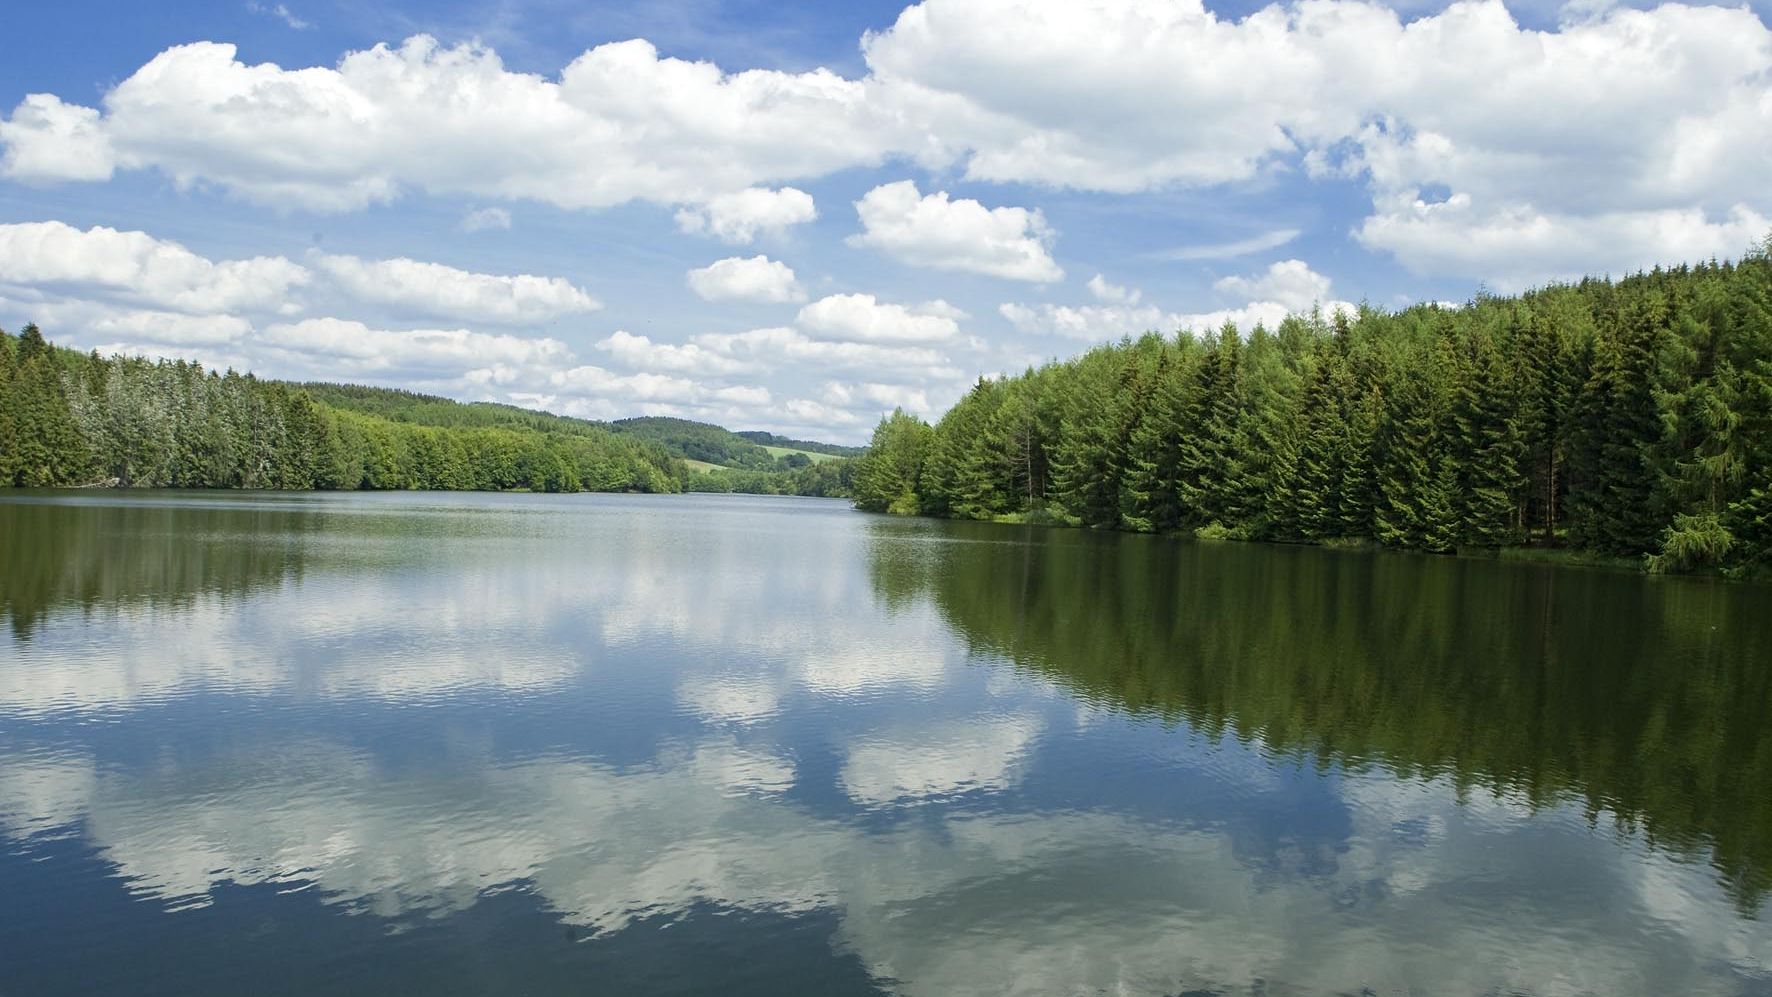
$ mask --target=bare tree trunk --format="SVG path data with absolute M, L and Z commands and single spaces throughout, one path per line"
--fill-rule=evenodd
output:
M 1546 505 L 1544 515 L 1544 538 L 1546 546 L 1554 546 L 1555 541 L 1557 483 L 1557 455 L 1554 446 L 1549 456 L 1546 486 Z

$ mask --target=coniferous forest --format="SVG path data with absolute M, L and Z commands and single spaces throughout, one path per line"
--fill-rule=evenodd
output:
M 396 489 L 671 492 L 680 490 L 681 464 L 656 444 L 625 437 L 591 423 L 501 406 L 464 405 L 411 393 L 332 385 L 301 386 L 202 369 L 198 364 L 78 353 L 49 345 L 35 326 L 26 326 L 17 337 L 0 332 L 0 486 L 41 487 L 104 485 L 130 487 L 306 489 Z
M 328 383 L 297 384 L 206 370 L 196 363 L 81 353 L 51 345 L 33 324 L 16 336 L 0 331 L 0 487 L 138 487 L 354 490 L 467 490 L 717 492 L 848 497 L 852 460 L 813 461 L 803 454 L 775 455 L 748 436 L 686 419 L 643 418 L 601 423 L 492 403 L 467 403 L 395 389 Z M 811 443 L 834 457 L 860 451 Z
M 1639 560 L 1651 570 L 1754 572 L 1772 564 L 1772 243 L 1742 258 L 1548 287 L 1513 297 L 1483 296 L 1463 306 L 1291 317 L 1272 329 L 1226 326 L 1209 336 L 1144 334 L 1005 379 L 983 379 L 933 427 L 900 411 L 882 421 L 855 473 L 854 498 L 862 510 L 945 517 L 1047 522 L 1097 528 L 1303 543 L 1364 543 L 1437 552 L 1533 546 Z

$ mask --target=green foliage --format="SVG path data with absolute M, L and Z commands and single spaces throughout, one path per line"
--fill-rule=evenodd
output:
M 851 496 L 857 460 L 840 459 L 815 463 L 809 461 L 791 466 L 785 471 L 765 471 L 719 468 L 704 474 L 689 474 L 682 481 L 684 491 L 843 498 Z
M 1056 438 L 1048 437 L 1041 445 L 1051 456 L 1050 496 L 1064 521 L 1094 528 L 1118 528 L 1124 525 L 1122 496 L 1130 492 L 1131 446 L 1160 377 L 1162 341 L 1149 335 L 1138 341 L 1093 350 L 1078 361 L 1068 377 L 1061 374 L 1048 379 L 1060 403 L 1053 424 Z
M 609 424 L 610 429 L 625 436 L 658 444 L 673 456 L 733 467 L 767 470 L 775 466 L 776 458 L 762 446 L 716 425 L 689 420 L 665 417 L 642 417 L 615 421 Z
M 4 449 L 12 486 L 48 487 L 85 477 L 93 455 L 76 427 L 59 358 L 34 324 L 27 324 L 20 333 L 7 383 L 4 387 L 6 414 L 3 421 L 12 434 Z
M 1745 573 L 1764 570 L 1772 566 L 1772 468 L 1768 468 L 1764 475 L 1764 483 L 1728 507 L 1725 522 L 1737 541 L 1735 570 Z
M 1652 562 L 1658 570 L 1745 569 L 1772 563 L 1772 478 L 1772 256 L 1758 249 L 1743 259 L 1546 288 L 1513 298 L 1483 297 L 1460 309 L 1421 305 L 1393 314 L 1364 308 L 1354 316 L 1300 316 L 1244 336 L 1228 324 L 1210 337 L 1143 335 L 1017 376 L 981 381 L 911 448 L 906 435 L 877 435 L 866 462 L 888 441 L 902 453 L 876 463 L 897 468 L 914 449 L 922 469 L 910 478 L 896 472 L 857 504 L 946 517 L 1023 521 L 1032 513 L 1075 526 L 1317 543 L 1345 540 L 1440 552 L 1534 544 Z
M 1230 524 L 1243 512 L 1237 499 L 1241 483 L 1241 455 L 1235 448 L 1238 411 L 1236 398 L 1240 371 L 1241 343 L 1236 327 L 1228 322 L 1220 330 L 1217 346 L 1196 369 L 1193 385 L 1181 413 L 1182 433 L 1177 488 L 1186 522 L 1199 525 Z
M 1673 525 L 1664 530 L 1660 552 L 1647 557 L 1647 569 L 1655 573 L 1676 573 L 1723 564 L 1735 544 L 1735 538 L 1713 512 L 1697 515 L 1677 514 Z
M 597 424 L 503 406 L 463 404 L 408 392 L 340 385 L 301 386 L 261 380 L 229 371 L 222 375 L 188 362 L 84 355 L 50 346 L 32 325 L 15 338 L 0 332 L 0 485 L 40 487 L 112 484 L 123 487 L 314 489 L 524 489 L 538 491 L 677 491 L 676 461 L 660 446 L 618 435 Z
M 913 515 L 920 511 L 917 495 L 933 431 L 926 423 L 896 408 L 891 415 L 883 418 L 874 433 L 866 455 L 857 459 L 853 472 L 852 491 L 855 506 L 866 511 Z

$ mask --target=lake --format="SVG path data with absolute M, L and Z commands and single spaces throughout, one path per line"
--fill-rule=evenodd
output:
M 1772 587 L 1510 562 L 1224 543 L 867 516 L 837 501 L 714 496 L 20 492 L 0 495 L 0 995 L 445 994 L 1772 994 Z

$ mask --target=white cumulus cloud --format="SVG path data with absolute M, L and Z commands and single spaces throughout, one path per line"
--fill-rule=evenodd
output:
M 137 231 L 121 231 L 99 225 L 84 231 L 58 221 L 0 225 L 0 285 L 46 289 L 71 295 L 86 295 L 193 314 L 210 314 L 239 310 L 273 310 L 286 303 L 292 289 L 310 282 L 311 275 L 304 267 L 280 256 L 214 262 L 178 244 Z
M 1102 274 L 1097 274 L 1087 282 L 1087 287 L 1093 297 L 1100 302 L 1119 305 L 1136 305 L 1142 296 L 1138 289 L 1109 283 Z
M 338 212 L 392 199 L 408 189 L 444 194 L 536 200 L 568 208 L 604 207 L 641 199 L 665 204 L 702 203 L 776 178 L 818 175 L 883 157 L 903 127 L 866 101 L 867 86 L 823 70 L 797 74 L 758 70 L 727 74 L 711 63 L 664 58 L 643 39 L 605 44 L 582 53 L 553 78 L 508 71 L 493 50 L 473 43 L 448 48 L 421 34 L 401 44 L 348 53 L 336 66 L 289 69 L 270 63 L 246 64 L 233 44 L 200 42 L 167 48 L 104 95 L 102 113 L 37 97 L 26 98 L 5 125 L 8 175 L 30 178 L 95 179 L 108 175 L 112 164 L 160 170 L 184 187 L 204 182 L 272 207 Z M 708 219 L 717 230 L 746 210 L 742 207 Z
M 852 408 L 862 405 L 873 405 L 883 412 L 898 408 L 932 418 L 940 413 L 931 405 L 929 392 L 923 388 L 870 382 L 848 382 L 832 381 L 825 384 L 821 392 L 822 400 L 836 406 Z M 881 671 L 892 674 L 898 674 L 896 667 L 887 667 Z M 899 662 L 893 661 L 889 666 L 897 666 Z
M 751 188 L 716 195 L 701 203 L 679 209 L 675 216 L 679 229 L 690 234 L 707 234 L 731 244 L 749 244 L 760 234 L 778 236 L 792 226 L 813 221 L 817 216 L 815 202 L 809 194 L 796 188 L 787 187 L 779 189 Z
M 0 175 L 23 181 L 94 181 L 110 179 L 117 162 L 100 114 L 96 109 L 65 103 L 52 94 L 28 94 L 7 120 L 0 120 L 0 144 L 4 144 L 4 156 L 0 158 Z
M 702 299 L 710 301 L 748 301 L 766 303 L 785 303 L 805 300 L 806 295 L 800 286 L 792 269 L 783 263 L 760 254 L 749 258 L 732 257 L 717 261 L 705 267 L 689 271 L 687 277 L 690 288 Z
M 687 375 L 714 376 L 756 371 L 755 366 L 696 344 L 669 344 L 653 342 L 649 337 L 622 330 L 617 330 L 608 337 L 596 344 L 597 349 L 607 354 L 619 365 L 629 369 Z
M 876 249 L 901 262 L 915 266 L 970 272 L 1014 280 L 1044 283 L 1061 279 L 1064 273 L 1049 253 L 1053 234 L 1040 211 L 1017 207 L 988 208 L 972 199 L 951 200 L 945 191 L 922 195 L 913 181 L 905 180 L 878 186 L 867 192 L 855 205 L 864 231 L 848 239 L 851 245 Z
M 1230 276 L 1221 279 L 1214 284 L 1215 289 L 1248 302 L 1269 301 L 1277 303 L 1292 311 L 1303 311 L 1326 299 L 1331 285 L 1329 278 L 1312 270 L 1303 260 L 1291 259 L 1272 263 L 1265 272 L 1254 276 Z
M 1385 210 L 1367 219 L 1355 233 L 1361 243 L 1393 253 L 1411 271 L 1424 274 L 1482 274 L 1497 290 L 1516 291 L 1559 277 L 1572 277 L 1587 273 L 1621 274 L 1657 261 L 1689 261 L 1736 256 L 1772 231 L 1772 207 L 1765 213 L 1740 205 L 1714 215 L 1697 208 L 1611 213 L 1587 217 L 1521 205 L 1484 213 L 1463 193 L 1431 204 L 1408 192 L 1387 205 Z
M 929 346 L 817 340 L 794 328 L 772 327 L 732 333 L 704 333 L 693 337 L 692 343 L 726 357 L 774 367 L 790 365 L 828 373 L 859 373 L 883 380 L 916 383 L 956 379 L 963 376 L 944 352 Z
M 871 294 L 838 294 L 822 298 L 800 309 L 797 321 L 802 328 L 834 340 L 864 343 L 933 343 L 953 339 L 959 332 L 958 320 L 964 314 L 940 300 L 911 307 L 879 301 Z
M 1259 324 L 1273 327 L 1288 316 L 1319 307 L 1326 313 L 1356 310 L 1350 302 L 1329 299 L 1331 281 L 1298 259 L 1278 262 L 1258 274 L 1222 278 L 1213 289 L 1239 302 L 1238 306 L 1190 313 L 1166 310 L 1153 302 L 1140 304 L 1144 295 L 1137 289 L 1111 285 L 1098 277 L 1089 287 L 1099 303 L 1082 305 L 1003 303 L 998 312 L 1021 334 L 1052 335 L 1087 342 L 1104 342 L 1152 331 L 1166 334 L 1182 331 L 1197 333 L 1214 331 L 1229 321 L 1245 333 Z
M 262 345 L 271 352 L 293 357 L 320 370 L 333 371 L 331 379 L 340 379 L 339 374 L 380 377 L 407 376 L 420 380 L 463 377 L 478 372 L 483 379 L 499 379 L 501 370 L 554 368 L 570 360 L 572 352 L 559 340 L 477 332 L 470 330 L 392 330 L 372 328 L 361 322 L 327 317 L 270 325 L 262 334 Z
M 314 254 L 311 262 L 353 300 L 396 308 L 403 312 L 458 321 L 506 324 L 535 324 L 598 310 L 602 305 L 586 292 L 562 278 L 523 274 L 510 276 L 471 272 L 440 264 L 406 259 L 366 260 L 355 256 Z
M 1367 187 L 1372 207 L 1356 230 L 1362 243 L 1424 273 L 1513 280 L 1528 266 L 1549 276 L 1632 268 L 1672 257 L 1739 253 L 1742 230 L 1772 215 L 1764 165 L 1772 159 L 1772 31 L 1752 7 L 1675 5 L 1574 9 L 1553 29 L 1524 28 L 1499 0 L 1463 0 L 1421 17 L 1360 0 L 1274 4 L 1228 18 L 1192 0 L 924 0 L 861 41 L 867 73 L 739 71 L 664 56 L 642 39 L 588 49 L 552 76 L 513 72 L 485 45 L 442 46 L 427 36 L 347 54 L 334 65 L 296 68 L 241 62 L 233 45 L 202 42 L 165 49 L 86 108 L 49 94 L 29 94 L 0 125 L 4 175 L 33 182 L 106 179 L 117 169 L 158 171 L 182 186 L 211 186 L 282 209 L 349 210 L 414 192 L 595 208 L 640 200 L 683 208 L 679 224 L 738 243 L 812 217 L 811 199 L 787 183 L 904 161 L 974 180 L 1123 193 L 1241 183 L 1272 174 L 1349 178 Z M 901 220 L 861 237 L 918 262 L 1041 281 L 1057 278 L 1046 235 L 982 207 L 958 213 L 944 209 L 977 230 L 948 243 Z M 1174 256 L 1236 255 L 1279 244 L 1269 237 L 1174 250 Z

